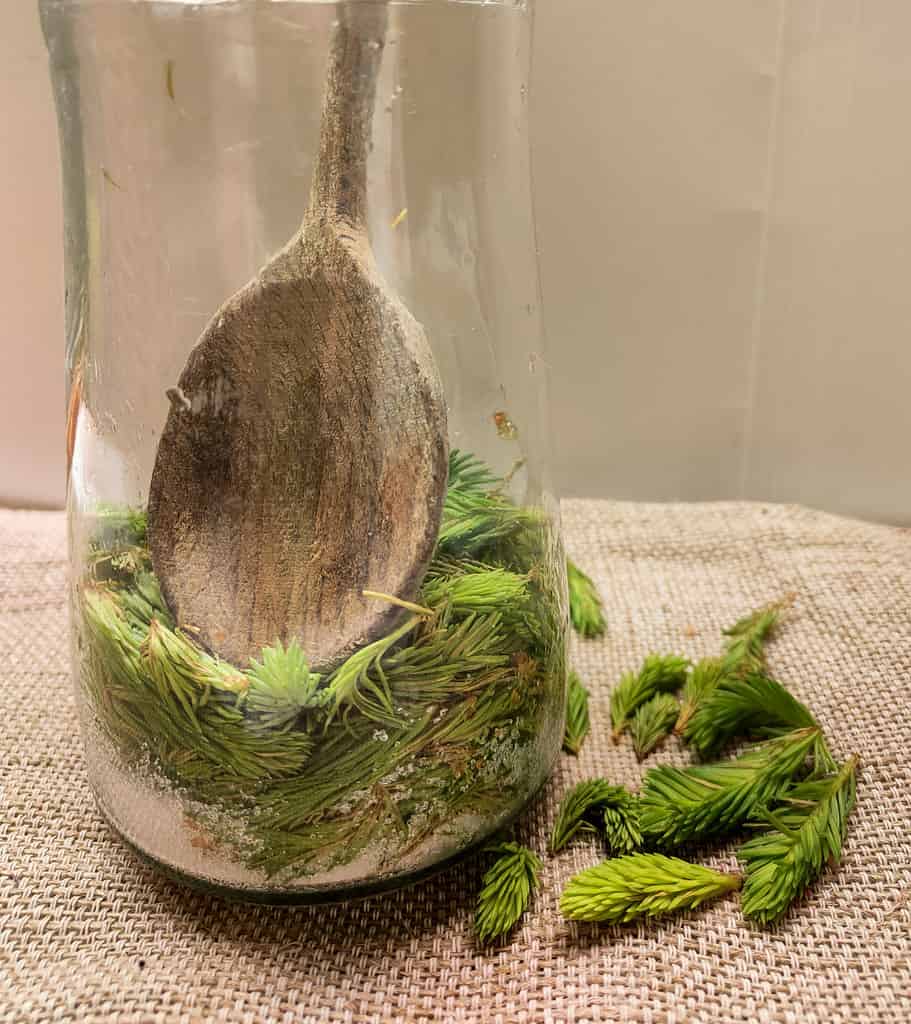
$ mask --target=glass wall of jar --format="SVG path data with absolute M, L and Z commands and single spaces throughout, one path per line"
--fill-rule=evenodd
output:
M 538 282 L 528 160 L 529 8 L 524 2 L 408 2 L 42 0 L 42 12 L 58 106 L 66 209 L 68 429 L 73 655 L 90 778 L 104 815 L 132 847 L 184 880 L 268 901 L 325 899 L 397 885 L 443 865 L 515 817 L 549 773 L 563 735 L 565 580 L 556 501 L 550 487 Z

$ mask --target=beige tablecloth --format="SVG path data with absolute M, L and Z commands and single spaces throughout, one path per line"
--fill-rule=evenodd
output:
M 800 508 L 749 504 L 651 505 L 575 501 L 565 504 L 567 546 L 603 589 L 611 629 L 604 641 L 574 642 L 574 661 L 593 689 L 593 734 L 578 760 L 563 756 L 548 791 L 525 816 L 521 837 L 542 853 L 559 796 L 576 780 L 597 774 L 635 785 L 641 774 L 628 746 L 613 747 L 607 738 L 608 692 L 616 677 L 652 650 L 681 651 L 695 658 L 718 651 L 719 629 L 759 603 L 796 591 L 796 609 L 771 649 L 771 666 L 817 713 L 839 755 L 860 754 L 864 765 L 842 869 L 824 879 L 781 925 L 764 931 L 741 919 L 736 898 L 682 918 L 621 928 L 568 925 L 557 912 L 558 892 L 569 875 L 599 860 L 596 845 L 578 845 L 546 863 L 542 891 L 511 941 L 487 953 L 475 947 L 470 924 L 480 865 L 472 859 L 415 888 L 367 901 L 325 908 L 258 908 L 227 904 L 165 882 L 124 848 L 98 817 L 85 778 L 68 671 L 64 592 L 64 524 L 59 514 L 0 512 L 0 724 L 3 768 L 0 822 L 0 1022 L 14 1024 L 77 1021 L 92 1024 L 343 1021 L 500 1021 L 783 1022 L 831 1024 L 911 1020 L 911 532 L 848 521 Z M 735 863 L 729 849 L 705 853 L 716 864 Z M 661 757 L 685 759 L 673 748 Z

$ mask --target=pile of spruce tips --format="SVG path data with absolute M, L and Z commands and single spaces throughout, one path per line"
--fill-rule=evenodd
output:
M 560 715 L 565 693 L 564 605 L 556 556 L 560 550 L 552 522 L 541 507 L 516 505 L 507 483 L 473 454 L 453 449 L 436 548 L 415 602 L 370 590 L 371 599 L 403 605 L 409 613 L 393 630 L 324 671 L 313 667 L 297 639 L 268 645 L 245 666 L 220 659 L 198 642 L 193 625 L 176 621 L 162 595 L 150 552 L 145 508 L 99 506 L 91 524 L 85 571 L 77 590 L 80 678 L 98 729 L 106 735 L 117 769 L 179 799 L 190 844 L 241 864 L 272 889 L 358 862 L 368 877 L 415 868 L 441 841 L 452 851 L 473 844 L 483 823 L 525 803 L 543 773 L 538 740 Z M 568 566 L 573 617 L 592 627 L 600 615 L 597 593 L 583 572 Z
M 839 862 L 849 814 L 854 804 L 858 758 L 837 763 L 813 714 L 768 673 L 764 645 L 790 603 L 789 599 L 758 610 L 724 631 L 724 653 L 693 665 L 682 656 L 649 654 L 638 672 L 625 674 L 609 696 L 614 743 L 628 733 L 640 761 L 674 733 L 698 755 L 700 763 L 684 768 L 661 764 L 647 771 L 639 794 L 600 778 L 579 782 L 562 800 L 550 838 L 550 852 L 555 854 L 577 837 L 597 835 L 603 841 L 610 859 L 571 878 L 562 892 L 559 909 L 568 920 L 623 923 L 689 909 L 740 889 L 742 914 L 764 925 L 779 920 L 825 868 Z M 487 848 L 497 859 L 484 876 L 474 923 L 479 941 L 488 942 L 506 935 L 522 916 L 538 883 L 542 860 L 531 850 L 513 842 L 500 842 Z M 724 839 L 739 831 L 752 835 L 736 852 L 744 867 L 743 874 L 723 873 L 668 854 L 684 845 Z M 589 731 L 588 694 L 577 675 L 570 674 L 564 749 L 575 755 Z M 744 738 L 755 744 L 729 760 L 716 760 L 723 749 Z

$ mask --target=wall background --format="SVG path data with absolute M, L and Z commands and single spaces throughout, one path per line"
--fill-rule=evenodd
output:
M 911 524 L 911 474 L 909 464 L 911 356 L 911 138 L 906 127 L 911 101 L 911 6 L 903 0 L 719 0 L 538 0 L 536 66 L 533 84 L 536 192 L 559 478 L 565 494 L 651 499 L 751 498 L 799 502 L 879 520 Z M 0 504 L 56 506 L 62 502 L 63 436 L 61 223 L 55 122 L 35 4 L 19 0 L 5 11 L 0 56 Z
M 56 122 L 36 2 L 17 0 L 4 6 L 0 36 L 0 505 L 56 506 L 61 504 L 65 466 L 63 446 L 64 431 L 62 226 Z

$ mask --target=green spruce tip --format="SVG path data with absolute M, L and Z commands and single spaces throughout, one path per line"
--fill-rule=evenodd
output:
M 783 599 L 763 607 L 744 617 L 723 632 L 726 638 L 724 654 L 717 658 L 706 658 L 698 663 L 688 677 L 681 696 L 681 707 L 675 733 L 692 742 L 693 731 L 689 726 L 691 718 L 709 698 L 722 679 L 749 675 L 764 674 L 766 665 L 765 644 L 779 623 L 783 612 L 794 601 L 794 595 L 789 595 Z M 701 750 L 702 757 L 709 756 L 717 747 Z M 711 723 L 712 715 L 707 713 L 704 720 Z
M 683 730 L 683 738 L 703 758 L 714 757 L 724 745 L 735 739 L 747 736 L 773 736 L 797 729 L 819 727 L 807 707 L 791 695 L 783 685 L 766 675 L 754 673 L 740 675 L 722 675 L 693 711 Z
M 674 695 L 667 693 L 660 693 L 639 706 L 633 715 L 628 727 L 637 759 L 641 761 L 656 749 L 672 731 L 679 714 L 679 705 Z
M 643 847 L 643 838 L 640 825 L 640 806 L 638 797 L 630 792 L 625 799 L 605 806 L 603 817 L 603 832 L 608 853 L 612 856 L 618 856 L 634 853 Z
M 488 847 L 488 851 L 497 855 L 497 859 L 483 877 L 481 890 L 478 896 L 474 921 L 475 932 L 479 943 L 486 944 L 506 936 L 514 927 L 527 909 L 533 892 L 537 890 L 542 863 L 539 857 L 531 850 L 514 842 L 505 842 Z
M 478 816 L 497 813 L 511 793 L 521 793 L 525 775 L 503 767 L 524 764 L 523 751 L 532 751 L 542 718 L 564 694 L 560 602 L 547 585 L 546 567 L 553 547 L 541 512 L 517 507 L 502 495 L 503 484 L 476 457 L 453 451 L 439 544 L 417 604 L 400 628 L 326 674 L 311 673 L 299 645 L 272 645 L 243 672 L 209 655 L 171 621 L 151 570 L 144 513 L 127 509 L 101 509 L 82 595 L 83 678 L 99 721 L 128 763 L 151 764 L 193 803 L 197 823 L 250 867 L 272 875 L 309 873 L 349 862 L 369 846 L 394 858 L 468 813 Z M 219 824 L 242 804 L 246 836 L 235 846 L 236 829 Z
M 683 735 L 692 716 L 700 705 L 705 701 L 724 676 L 722 658 L 705 658 L 696 663 L 688 675 L 681 692 L 681 700 L 678 718 L 674 728 L 674 733 L 679 736 Z
M 248 675 L 249 683 L 238 698 L 237 706 L 248 711 L 256 729 L 267 733 L 282 730 L 290 731 L 302 715 L 311 708 L 322 707 L 327 700 L 329 691 L 319 691 L 320 675 L 311 673 L 305 653 L 296 640 L 286 646 L 279 643 L 263 649 L 260 661 L 252 660 Z
M 470 453 L 454 450 L 450 454 L 449 478 L 441 525 L 437 540 L 436 558 L 451 556 L 461 560 L 492 553 L 504 545 L 523 544 L 522 533 L 544 524 L 540 511 L 515 506 L 502 492 L 505 481 L 496 477 L 482 461 Z
M 590 730 L 589 701 L 589 693 L 576 672 L 570 670 L 568 677 L 566 708 L 566 718 L 563 745 L 563 750 L 573 755 L 577 756 Z
M 695 909 L 708 901 L 725 895 L 738 889 L 741 883 L 740 875 L 726 874 L 676 858 L 654 853 L 639 853 L 613 859 L 579 873 L 569 880 L 561 895 L 560 908 L 563 916 L 571 920 L 616 923 L 627 923 L 639 918 L 650 918 L 678 911 Z
M 721 836 L 742 825 L 759 809 L 769 804 L 781 790 L 804 770 L 809 755 L 818 748 L 821 735 L 818 727 L 797 730 L 755 746 L 735 760 L 685 768 L 663 765 L 649 769 L 646 773 L 640 798 L 642 832 L 646 842 L 664 849 L 672 848 L 685 842 Z
M 597 834 L 603 827 L 605 810 L 611 808 L 616 810 L 620 819 L 610 837 L 625 852 L 630 842 L 630 837 L 638 832 L 637 818 L 638 809 L 636 798 L 624 786 L 612 784 L 604 779 L 597 778 L 579 782 L 565 795 L 559 806 L 549 845 L 551 852 L 559 852 L 579 833 Z
M 755 673 L 764 671 L 766 666 L 765 644 L 779 623 L 784 612 L 794 602 L 796 595 L 788 594 L 783 598 L 760 608 L 741 619 L 732 626 L 722 631 L 726 638 L 724 655 L 722 659 L 725 674 Z
M 675 692 L 684 685 L 690 665 L 688 659 L 675 655 L 663 655 L 651 654 L 646 657 L 638 674 L 626 673 L 611 692 L 610 705 L 612 724 L 612 738 L 615 743 L 627 727 L 630 719 L 637 708 L 661 692 Z
M 819 876 L 827 865 L 836 865 L 840 862 L 848 818 L 855 802 L 858 758 L 854 756 L 833 774 L 795 784 L 776 797 L 775 809 L 756 813 L 757 823 L 771 826 L 771 830 L 758 835 L 743 845 L 738 852 L 746 871 L 742 897 L 742 908 L 744 915 L 764 924 L 777 921 Z
M 577 566 L 571 559 L 567 559 L 567 573 L 570 614 L 573 627 L 582 637 L 593 638 L 601 635 L 605 632 L 606 626 L 602 600 L 592 579 Z

